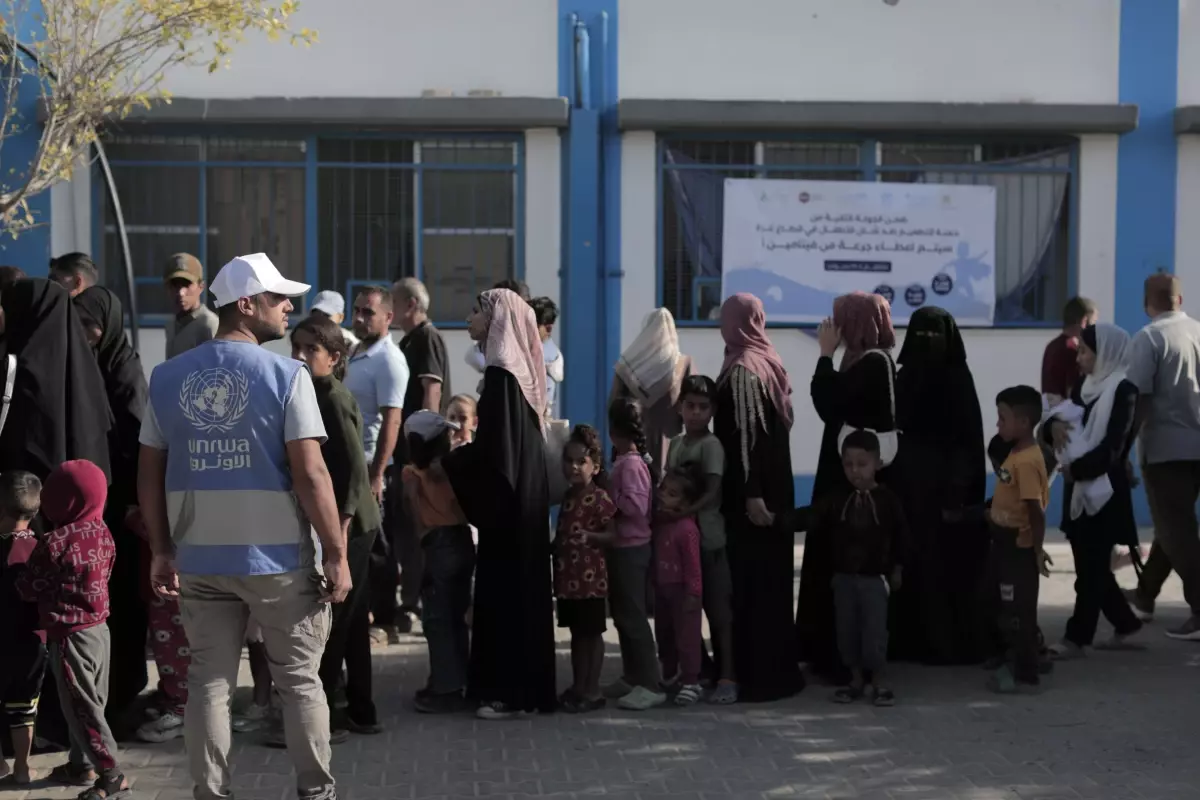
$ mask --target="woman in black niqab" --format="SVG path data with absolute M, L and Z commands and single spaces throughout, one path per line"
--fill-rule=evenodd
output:
M 27 470 L 43 481 L 54 467 L 67 460 L 86 459 L 96 464 L 111 478 L 107 439 L 112 422 L 103 379 L 67 289 L 45 278 L 20 279 L 0 291 L 0 307 L 4 311 L 0 333 L 0 386 L 4 386 L 8 376 L 8 355 L 14 355 L 17 363 L 12 397 L 4 427 L 0 434 L 0 471 Z M 65 745 L 67 737 L 52 677 L 44 680 L 37 725 L 38 736 Z
M 114 293 L 103 287 L 93 286 L 80 293 L 73 300 L 85 332 L 98 337 L 93 346 L 96 361 L 102 375 L 114 424 L 107 437 L 113 476 L 105 516 L 116 546 L 116 558 L 109 584 L 111 614 L 108 622 L 112 641 L 108 703 L 108 714 L 112 722 L 118 722 L 148 684 L 148 677 L 144 647 L 149 626 L 141 565 L 147 556 L 144 544 L 125 522 L 129 508 L 137 504 L 137 472 L 140 429 L 147 402 L 147 382 L 139 355 L 130 344 L 126 335 L 121 303 Z
M 898 361 L 900 366 L 896 386 L 898 423 L 902 436 L 894 474 L 908 515 L 912 540 L 905 564 L 903 587 L 894 595 L 891 626 L 892 657 L 934 664 L 977 663 L 984 655 L 986 623 L 979 592 L 989 550 L 985 525 L 964 511 L 982 506 L 986 492 L 986 454 L 982 413 L 962 336 L 952 315 L 937 307 L 923 307 L 912 314 Z

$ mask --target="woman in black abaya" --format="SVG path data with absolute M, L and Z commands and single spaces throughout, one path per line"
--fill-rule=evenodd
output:
M 112 423 L 104 382 L 68 292 L 58 284 L 43 278 L 18 280 L 0 291 L 0 307 L 4 311 L 0 326 L 0 387 L 8 380 L 8 355 L 16 356 L 12 398 L 0 437 L 0 471 L 27 470 L 44 481 L 52 468 L 67 460 L 89 459 L 111 477 L 107 439 Z M 43 685 L 37 725 L 37 736 L 64 745 L 68 740 L 52 677 L 48 676 Z
M 790 431 L 793 420 L 790 383 L 780 357 L 766 334 L 764 308 L 757 296 L 739 293 L 726 300 L 721 309 L 721 330 L 725 345 L 725 360 L 719 376 L 714 431 L 725 451 L 722 509 L 726 525 L 728 558 L 733 585 L 733 653 L 740 702 L 767 702 L 791 696 L 805 687 L 796 656 L 793 632 L 794 532 L 781 524 L 795 504 L 790 449 Z
M 912 314 L 898 361 L 901 367 L 896 384 L 899 426 L 903 434 L 892 485 L 900 494 L 909 519 L 910 549 L 905 560 L 903 585 L 893 597 L 890 647 L 893 657 L 933 664 L 970 664 L 984 658 L 986 619 L 980 604 L 980 585 L 987 561 L 988 537 L 984 523 L 966 519 L 963 510 L 983 505 L 986 492 L 985 441 L 981 409 L 962 337 L 952 316 L 941 308 L 923 307 Z
M 116 558 L 109 584 L 111 611 L 108 624 L 112 641 L 107 713 L 111 721 L 118 721 L 145 688 L 148 679 L 145 652 L 148 624 L 147 610 L 142 593 L 141 569 L 143 542 L 124 524 L 128 511 L 137 504 L 136 483 L 140 428 L 147 401 L 147 383 L 140 358 L 126 337 L 120 300 L 107 288 L 92 286 L 73 299 L 86 335 L 92 346 L 105 383 L 108 402 L 115 421 L 108 438 L 113 477 L 104 516 L 115 541 Z
M 478 716 L 483 719 L 505 719 L 523 712 L 551 712 L 556 706 L 555 663 L 550 553 L 549 498 L 543 421 L 546 407 L 545 370 L 541 342 L 532 308 L 514 292 L 502 288 L 482 293 L 468 322 L 471 338 L 482 343 L 486 366 L 478 409 L 476 440 L 451 452 L 440 462 L 469 521 L 479 529 L 468 694 L 480 704 Z

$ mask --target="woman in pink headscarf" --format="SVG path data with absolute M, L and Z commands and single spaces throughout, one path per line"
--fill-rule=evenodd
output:
M 812 505 L 848 486 L 839 449 L 839 435 L 845 425 L 881 432 L 895 431 L 894 390 L 896 371 L 890 352 L 897 342 L 887 300 L 880 295 L 855 292 L 838 298 L 834 303 L 832 318 L 824 321 L 817 330 L 820 355 L 810 388 L 814 407 L 825 425 L 812 498 Z M 800 657 L 820 676 L 841 686 L 849 675 L 839 659 L 836 642 L 832 587 L 833 557 L 831 542 L 823 540 L 819 532 L 811 531 L 806 536 L 796 620 Z M 889 483 L 889 470 L 884 468 L 876 475 L 879 483 Z M 839 367 L 834 365 L 833 357 L 840 346 L 845 350 Z
M 793 532 L 779 523 L 794 506 L 794 484 L 789 439 L 793 418 L 790 381 L 779 356 L 766 333 L 763 303 L 754 295 L 738 294 L 727 299 L 721 308 L 721 327 L 726 357 L 719 377 L 714 431 L 725 451 L 722 510 L 726 528 L 728 557 L 733 586 L 733 654 L 740 701 L 765 702 L 790 696 L 804 688 L 798 665 L 793 632 L 792 598 L 794 575 Z
M 485 365 L 475 439 L 446 455 L 440 462 L 469 521 L 479 530 L 471 647 L 468 674 L 468 696 L 479 703 L 478 716 L 483 719 L 505 719 L 523 712 L 551 711 L 556 707 L 554 642 L 550 556 L 549 503 L 543 423 L 546 401 L 546 375 L 540 338 L 533 309 L 519 295 L 505 288 L 482 293 L 468 322 L 471 338 L 482 345 Z

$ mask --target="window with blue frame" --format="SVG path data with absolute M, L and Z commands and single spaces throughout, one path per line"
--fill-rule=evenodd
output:
M 122 205 L 133 258 L 139 310 L 150 322 L 170 312 L 162 284 L 162 266 L 171 254 L 185 251 L 199 256 L 211 274 L 235 255 L 265 251 L 287 277 L 342 292 L 350 300 L 357 286 L 415 276 L 427 282 L 436 319 L 463 322 L 477 293 L 502 279 L 519 274 L 521 258 L 520 138 L 479 134 L 470 138 L 425 135 L 354 138 L 297 136 L 290 139 L 227 138 L 192 136 L 108 136 L 106 143 Z M 119 240 L 112 211 L 97 182 L 96 246 L 106 284 L 124 290 Z
M 725 178 L 795 179 L 992 185 L 997 191 L 996 272 L 996 324 L 1029 325 L 1056 323 L 1072 286 L 1075 257 L 1076 172 L 1077 154 L 1075 140 L 965 140 L 893 141 L 885 139 L 774 140 L 662 136 L 659 142 L 660 164 L 659 276 L 660 302 L 682 322 L 702 323 L 714 320 L 720 305 L 721 280 L 723 189 Z

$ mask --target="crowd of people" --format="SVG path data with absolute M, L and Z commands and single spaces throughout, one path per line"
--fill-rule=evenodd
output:
M 809 385 L 812 404 L 825 426 L 812 498 L 796 498 L 789 435 L 795 419 L 792 379 L 768 336 L 763 305 L 754 295 L 732 295 L 720 309 L 725 358 L 716 376 L 697 375 L 666 309 L 655 311 L 615 365 L 605 440 L 585 422 L 557 437 L 555 392 L 566 371 L 552 336 L 559 310 L 512 280 L 480 294 L 468 319 L 468 361 L 482 376 L 475 394 L 453 394 L 445 340 L 430 320 L 430 294 L 417 279 L 359 289 L 345 330 L 346 299 L 323 290 L 306 318 L 289 327 L 292 302 L 311 287 L 286 279 L 263 253 L 233 259 L 207 285 L 201 263 L 185 253 L 170 258 L 163 275 L 176 313 L 167 328 L 167 359 L 147 378 L 125 335 L 121 306 L 84 253 L 54 259 L 48 281 L 0 267 L 0 360 L 7 383 L 0 418 L 1 687 L 15 760 L 4 784 L 30 783 L 29 753 L 38 739 L 70 750 L 47 779 L 82 787 L 85 800 L 130 796 L 116 742 L 132 713 L 136 737 L 155 743 L 183 736 L 198 798 L 229 796 L 231 733 L 262 729 L 264 744 L 288 748 L 301 798 L 335 798 L 330 746 L 384 730 L 373 698 L 371 648 L 398 642 L 419 623 L 429 651 L 429 681 L 412 695 L 418 713 L 473 713 L 491 721 L 540 712 L 777 701 L 802 691 L 807 676 L 834 686 L 833 701 L 895 704 L 888 660 L 988 665 L 992 690 L 1008 694 L 1038 684 L 1055 659 L 1080 657 L 1088 647 L 1131 650 L 1168 572 L 1178 570 L 1193 617 L 1167 635 L 1200 641 L 1200 545 L 1194 508 L 1200 488 L 1200 324 L 1183 313 L 1179 280 L 1159 274 L 1146 281 L 1147 327 L 1131 338 L 1080 298 L 1066 305 L 1063 333 L 1046 347 L 1042 387 L 1014 386 L 999 393 L 990 444 L 963 337 L 949 312 L 928 306 L 913 313 L 900 352 L 886 299 L 858 292 L 839 298 L 816 333 L 820 355 Z M 1066 483 L 1062 523 L 1075 557 L 1077 605 L 1062 637 L 1048 646 L 1036 616 L 1051 483 L 1059 473 Z M 1142 565 L 1133 510 L 1135 440 L 1155 526 L 1155 544 Z M 231 700 L 244 650 L 254 678 L 253 702 L 231 719 Z M 571 683 L 557 690 L 554 621 L 570 633 Z M 1124 593 L 1113 575 L 1115 547 L 1127 547 L 1141 579 Z M 607 622 L 620 640 L 620 676 L 602 683 Z M 796 533 L 805 533 L 798 601 L 793 590 Z M 146 702 L 147 645 L 160 681 Z M 261 346 L 290 335 L 290 359 Z M 1113 624 L 1112 637 L 1094 642 L 1101 613 Z M 987 499 L 987 461 L 997 478 Z

